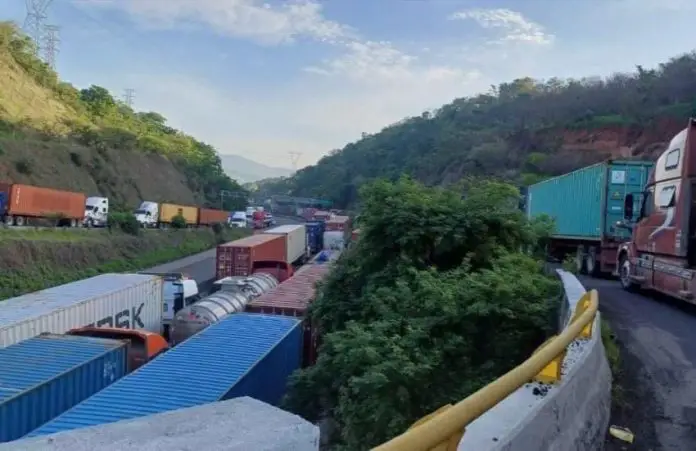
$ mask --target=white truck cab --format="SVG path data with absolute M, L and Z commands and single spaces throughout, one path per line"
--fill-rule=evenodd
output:
M 163 311 L 162 320 L 162 325 L 163 335 L 168 341 L 170 327 L 175 316 L 178 311 L 197 302 L 200 298 L 198 286 L 196 281 L 181 273 L 168 273 L 148 272 L 146 271 L 139 274 L 145 274 L 159 276 L 163 279 L 163 303 L 162 307 Z
M 83 225 L 86 227 L 103 227 L 107 225 L 109 206 L 109 201 L 107 197 L 87 197 L 85 204 L 85 212 L 83 220 Z
M 231 216 L 229 220 L 229 225 L 232 227 L 242 228 L 247 227 L 248 220 L 247 215 L 245 211 L 235 211 Z
M 134 211 L 134 215 L 136 219 L 141 225 L 143 227 L 155 228 L 158 226 L 159 218 L 159 204 L 156 202 L 147 201 L 143 201 L 138 208 Z

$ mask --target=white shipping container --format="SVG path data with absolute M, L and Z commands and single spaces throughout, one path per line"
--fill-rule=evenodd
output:
M 345 231 L 327 231 L 323 233 L 324 249 L 327 250 L 331 249 L 335 250 L 343 250 L 345 246 Z
M 74 328 L 91 325 L 139 329 L 160 333 L 163 313 L 163 283 L 160 277 L 150 275 L 132 274 L 105 274 L 32 293 L 0 301 L 0 349 L 45 332 L 60 334 Z
M 307 238 L 306 227 L 303 223 L 298 225 L 285 225 L 272 228 L 264 231 L 265 234 L 286 235 L 286 263 L 293 263 L 306 256 L 308 251 L 307 246 Z

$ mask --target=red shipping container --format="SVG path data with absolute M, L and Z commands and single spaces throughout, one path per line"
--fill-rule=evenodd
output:
M 84 193 L 79 193 L 21 184 L 0 183 L 0 191 L 7 193 L 7 214 L 16 217 L 31 217 L 44 218 L 54 215 L 60 215 L 67 219 L 81 220 L 84 218 L 86 197 Z
M 312 220 L 318 221 L 319 220 L 323 220 L 325 221 L 329 219 L 332 215 L 333 214 L 327 211 L 317 210 L 314 214 L 312 218 Z
M 358 229 L 356 229 L 352 231 L 351 237 L 353 241 L 357 240 L 359 236 L 360 232 L 360 230 Z
M 262 262 L 278 262 L 286 264 L 286 245 L 285 241 L 286 237 L 283 235 L 258 234 L 247 237 L 217 246 L 216 257 L 216 275 L 217 279 L 233 276 L 250 276 L 254 271 L 255 264 Z
M 336 216 L 326 221 L 326 231 L 345 231 L 349 229 L 350 223 L 350 216 Z
M 229 216 L 229 212 L 221 210 L 212 209 L 204 208 L 199 208 L 199 225 L 211 225 L 216 223 L 220 223 L 224 224 L 227 223 Z
M 253 300 L 246 307 L 247 312 L 299 317 L 304 317 L 308 307 L 315 297 L 315 284 L 326 277 L 330 269 L 329 264 L 305 265 L 291 278 Z M 303 360 L 303 366 L 313 365 L 316 361 L 318 337 L 316 335 L 316 328 L 305 319 L 303 327 L 304 331 L 303 339 L 304 343 Z

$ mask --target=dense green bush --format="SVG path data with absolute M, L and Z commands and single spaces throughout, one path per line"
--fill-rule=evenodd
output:
M 177 215 L 173 217 L 170 224 L 172 228 L 177 229 L 184 229 L 188 226 L 186 220 L 182 214 L 177 214 Z
M 107 221 L 107 226 L 110 230 L 115 231 L 113 230 L 121 231 L 130 235 L 136 236 L 140 234 L 142 230 L 142 227 L 133 214 L 129 212 L 123 212 L 113 211 L 115 212 L 110 212 Z
M 447 403 L 456 402 L 526 359 L 553 331 L 555 323 L 551 319 L 560 290 L 559 282 L 544 273 L 543 262 L 533 257 L 549 231 L 547 224 L 530 224 L 518 209 L 518 192 L 513 186 L 486 180 L 466 180 L 455 189 L 431 189 L 405 178 L 395 183 L 380 181 L 364 187 L 361 193 L 360 239 L 343 253 L 311 305 L 309 315 L 323 339 L 317 364 L 294 375 L 284 405 L 312 421 L 326 417 L 338 427 L 332 443 L 340 449 L 367 449 L 399 433 L 421 417 Z

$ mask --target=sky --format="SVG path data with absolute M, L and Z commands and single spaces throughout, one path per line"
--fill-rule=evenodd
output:
M 57 69 L 63 79 L 81 88 L 96 83 L 121 98 L 127 88 L 134 89 L 134 109 L 162 113 L 172 125 L 216 147 L 221 154 L 237 154 L 271 166 L 291 167 L 290 152 L 300 152 L 298 167 L 313 164 L 327 153 L 403 119 L 436 108 L 457 98 L 487 91 L 492 85 L 526 76 L 542 79 L 602 75 L 631 70 L 638 64 L 650 67 L 693 49 L 693 24 L 694 0 L 209 0 L 53 0 L 47 11 L 47 23 L 61 26 Z M 25 0 L 0 0 L 0 20 L 25 21 Z

